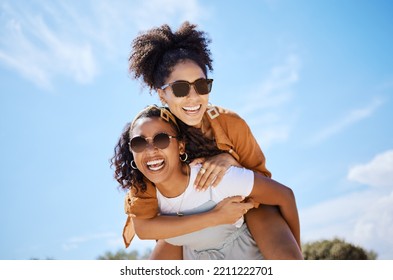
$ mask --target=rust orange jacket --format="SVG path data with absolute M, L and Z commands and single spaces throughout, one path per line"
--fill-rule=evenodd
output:
M 229 110 L 215 106 L 211 108 L 217 110 L 210 114 L 206 112 L 204 116 L 210 123 L 218 148 L 231 154 L 243 167 L 263 174 L 268 177 L 271 177 L 271 173 L 267 170 L 265 157 L 260 147 L 246 122 L 239 116 L 235 113 Z M 143 194 L 140 190 L 137 194 L 134 188 L 127 193 L 125 200 L 125 211 L 128 216 L 123 231 L 123 238 L 126 247 L 129 246 L 135 234 L 132 218 L 144 219 L 153 218 L 159 213 L 158 204 L 155 187 L 147 180 L 147 190 Z

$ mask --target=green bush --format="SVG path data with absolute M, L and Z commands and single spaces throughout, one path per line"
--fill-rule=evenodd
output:
M 324 240 L 313 242 L 306 243 L 302 246 L 303 248 L 303 255 L 305 260 L 374 260 L 377 258 L 377 254 L 372 251 L 368 251 L 358 246 L 356 246 L 341 239 L 337 238 L 331 240 Z
M 140 256 L 138 251 L 137 250 L 133 250 L 128 253 L 123 249 L 121 249 L 114 253 L 108 251 L 103 255 L 96 258 L 99 260 L 139 260 L 148 259 L 149 256 L 151 252 L 151 250 L 147 250 L 144 254 Z

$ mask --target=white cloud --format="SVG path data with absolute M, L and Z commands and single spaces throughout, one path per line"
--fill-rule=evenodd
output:
M 115 251 L 119 249 L 125 249 L 123 238 L 118 233 L 110 232 L 103 232 L 86 235 L 72 237 L 62 244 L 63 251 L 73 251 L 85 246 L 87 244 L 92 244 L 97 241 L 101 243 L 101 244 L 105 244 L 108 249 Z M 148 250 L 152 250 L 156 244 L 156 240 L 142 240 L 135 236 L 132 242 L 127 250 L 136 250 L 142 253 Z
M 311 136 L 311 142 L 315 144 L 323 141 L 334 135 L 339 133 L 348 127 L 358 122 L 371 116 L 376 110 L 383 102 L 379 99 L 374 99 L 370 104 L 363 108 L 355 109 L 351 110 L 344 116 L 340 119 L 316 133 L 312 138 Z
M 300 58 L 294 54 L 289 54 L 283 64 L 275 66 L 271 69 L 267 78 L 258 86 L 255 87 L 258 89 L 245 96 L 245 101 L 241 104 L 245 104 L 236 111 L 241 115 L 244 116 L 254 133 L 256 139 L 260 140 L 264 150 L 273 143 L 285 141 L 289 136 L 295 116 L 288 117 L 289 114 L 295 115 L 287 106 L 292 99 L 293 95 L 293 86 L 299 81 L 299 73 L 301 66 Z
M 114 244 L 113 240 L 119 239 L 118 238 L 118 234 L 111 232 L 105 232 L 103 233 L 99 233 L 88 235 L 73 237 L 66 241 L 62 246 L 65 251 L 68 251 L 76 249 L 83 244 L 96 240 L 106 240 L 107 244 Z
M 393 87 L 393 77 L 391 77 L 385 80 L 380 84 L 376 87 L 376 90 L 381 91 L 390 91 Z
M 370 248 L 375 248 L 382 257 L 393 259 L 393 242 L 392 238 L 393 234 L 393 191 L 389 193 L 391 194 L 381 195 L 375 200 L 370 200 L 366 207 L 366 210 L 364 214 L 360 216 L 355 225 L 353 233 L 354 239 L 357 242 L 361 244 L 369 244 Z
M 201 7 L 196 0 L 183 2 L 180 6 L 178 1 L 172 0 L 163 1 L 153 0 L 151 1 L 88 1 L 78 2 L 50 1 L 40 2 L 33 1 L 29 3 L 7 2 L 1 4 L 2 9 L 0 31 L 0 61 L 7 66 L 40 87 L 48 89 L 53 87 L 54 81 L 57 77 L 69 77 L 77 83 L 90 83 L 97 77 L 105 59 L 111 59 L 121 57 L 125 64 L 129 50 L 124 48 L 129 47 L 132 38 L 137 32 L 163 23 L 178 24 L 185 20 L 196 20 L 202 16 L 207 16 L 208 12 Z
M 137 237 L 139 236 L 135 236 L 131 243 L 129 247 L 129 250 L 136 250 L 142 253 L 143 253 L 148 250 L 153 250 L 156 244 L 156 241 L 154 240 L 142 240 Z M 121 241 L 122 245 L 123 245 L 123 240 Z
M 392 186 L 393 152 L 390 150 L 378 155 L 368 163 L 359 165 L 351 168 L 348 173 L 347 179 L 369 185 L 372 187 L 362 191 L 356 191 L 328 201 L 323 202 L 309 208 L 300 211 L 302 227 L 303 237 L 304 242 L 322 239 L 330 239 L 334 237 L 339 237 L 363 247 L 368 250 L 373 250 L 377 252 L 379 259 L 393 259 L 393 241 L 391 237 L 393 236 L 393 184 Z
M 393 150 L 390 150 L 376 156 L 373 160 L 366 164 L 358 165 L 351 168 L 348 174 L 348 179 L 353 181 L 374 187 L 381 188 L 388 188 L 393 189 Z
M 53 18 L 36 13 L 32 10 L 28 11 L 16 6 L 12 7 L 3 3 L 4 13 L 6 20 L 6 28 L 1 30 L 0 59 L 8 66 L 15 69 L 23 76 L 44 89 L 52 87 L 52 81 L 58 74 L 62 75 L 69 76 L 76 81 L 82 83 L 89 83 L 97 74 L 98 70 L 90 44 L 86 42 L 80 41 L 70 36 L 64 26 L 70 28 L 71 24 L 63 25 L 53 22 Z
M 260 113 L 260 109 L 273 109 L 287 103 L 292 97 L 292 86 L 299 80 L 300 60 L 298 56 L 294 54 L 290 54 L 286 59 L 286 61 L 281 65 L 274 66 L 270 71 L 270 73 L 266 79 L 258 86 L 256 86 L 257 89 L 245 97 L 247 102 L 242 103 L 244 104 L 239 110 L 243 115 L 250 114 L 255 112 Z
M 135 22 L 138 30 L 144 30 L 152 27 L 153 26 L 160 25 L 164 23 L 171 25 L 178 24 L 186 20 L 194 23 L 204 17 L 209 17 L 210 12 L 198 4 L 197 0 L 182 1 L 180 5 L 179 0 L 151 0 L 149 1 L 141 1 L 139 5 L 134 5 L 133 15 L 135 16 Z

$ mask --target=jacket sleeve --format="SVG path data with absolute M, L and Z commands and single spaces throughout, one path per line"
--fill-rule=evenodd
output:
M 266 167 L 266 159 L 258 143 L 252 133 L 247 123 L 239 116 L 235 113 L 221 108 L 220 116 L 213 121 L 212 124 L 215 133 L 217 144 L 219 148 L 227 151 L 244 167 L 264 175 L 265 176 L 271 178 L 271 172 Z M 254 203 L 254 207 L 258 208 L 259 203 L 250 198 L 248 200 Z
M 147 189 L 145 192 L 137 191 L 133 188 L 126 194 L 124 208 L 127 215 L 126 222 L 123 229 L 123 239 L 126 249 L 130 244 L 135 235 L 135 231 L 133 223 L 133 218 L 142 219 L 147 219 L 155 217 L 158 213 L 158 204 L 155 187 L 151 183 L 147 182 Z
M 246 122 L 242 118 L 236 114 L 232 112 L 225 115 L 224 116 L 221 121 L 221 125 L 223 129 L 227 134 L 233 145 L 233 151 L 237 154 L 239 163 L 244 167 L 263 174 L 267 177 L 271 178 L 271 173 L 266 167 L 266 160 L 264 155 L 257 141 L 252 133 L 250 128 Z
M 155 188 L 150 182 L 146 181 L 147 188 L 145 192 L 140 191 L 136 191 L 134 187 L 131 189 L 126 197 L 126 209 L 125 207 L 126 214 L 132 214 L 134 218 L 141 219 L 146 219 L 154 217 L 158 214 L 158 202 Z
M 246 122 L 242 118 L 238 117 L 233 120 L 234 128 L 229 131 L 230 136 L 229 137 L 233 139 L 234 149 L 239 156 L 239 163 L 244 167 L 260 173 L 267 177 L 271 178 L 272 174 L 270 172 L 266 167 L 266 159 L 264 155 L 260 146 L 252 133 L 250 128 Z

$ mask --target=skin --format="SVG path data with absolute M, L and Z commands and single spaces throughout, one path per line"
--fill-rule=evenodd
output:
M 176 197 L 180 195 L 184 192 L 189 180 L 188 166 L 182 163 L 179 158 L 179 154 L 184 153 L 184 143 L 174 138 L 171 139 L 168 147 L 164 149 L 158 149 L 151 144 L 150 139 L 160 132 L 164 132 L 170 135 L 176 135 L 170 124 L 155 116 L 154 118 L 142 118 L 136 122 L 131 137 L 142 136 L 148 140 L 149 144 L 145 150 L 139 153 L 133 152 L 135 164 L 138 168 L 150 181 L 154 182 L 156 186 L 165 197 Z M 238 219 L 252 207 L 252 203 L 238 203 L 243 199 L 238 197 L 236 198 L 229 198 L 221 203 L 212 211 L 190 216 L 180 217 L 161 216 L 151 219 L 135 219 L 134 223 L 136 232 L 141 239 L 162 239 L 176 236 L 194 231 L 204 227 L 217 225 L 223 223 L 232 223 Z M 285 186 L 258 173 L 254 172 L 254 185 L 249 197 L 258 202 L 273 205 L 278 205 L 282 214 L 288 223 L 293 232 L 299 232 L 299 222 L 295 199 L 292 190 Z M 166 256 L 170 259 L 171 254 L 176 251 L 166 251 Z M 232 209 L 232 216 L 228 218 L 228 209 Z M 162 243 L 157 246 L 161 247 Z
M 171 125 L 160 118 L 143 118 L 136 121 L 131 134 L 131 138 L 138 136 L 145 137 L 149 144 L 143 152 L 137 153 L 133 152 L 134 160 L 137 167 L 150 181 L 154 183 L 161 193 L 167 197 L 175 197 L 181 195 L 188 184 L 189 177 L 187 169 L 190 168 L 179 160 L 179 155 L 184 154 L 184 142 L 172 138 L 168 147 L 164 149 L 158 149 L 152 144 L 151 140 L 157 133 L 164 132 L 175 137 L 176 133 Z M 179 217 L 173 216 L 160 216 L 150 219 L 134 219 L 134 224 L 136 232 L 139 238 L 144 239 L 163 239 L 188 233 L 208 227 L 224 224 L 231 224 L 238 220 L 243 214 L 253 207 L 253 203 L 240 203 L 244 198 L 238 196 L 225 199 L 221 202 L 211 211 L 190 216 Z M 158 257 L 165 259 L 172 259 L 173 254 L 176 253 L 179 247 L 171 246 Z
M 296 238 L 291 232 L 283 219 L 279 210 L 276 207 L 262 206 L 252 210 L 246 215 L 247 224 L 258 246 L 266 259 L 303 259 L 300 247 L 300 234 L 295 233 Z M 174 96 L 169 86 L 166 90 L 156 89 L 161 101 L 167 104 L 173 114 L 187 124 L 199 128 L 204 128 L 205 136 L 212 138 L 213 136 L 211 129 L 207 124 L 202 122 L 209 100 L 209 94 L 205 95 L 199 95 L 192 86 L 189 95 L 181 98 Z M 202 190 L 207 189 L 210 185 L 214 187 L 220 182 L 226 171 L 231 166 L 239 166 L 238 162 L 231 156 L 227 152 L 207 159 L 197 159 L 193 163 L 203 163 L 203 168 L 207 171 L 203 174 L 199 173 L 194 183 L 196 188 Z M 170 75 L 165 81 L 165 84 L 181 80 L 192 82 L 199 78 L 206 78 L 201 68 L 194 62 L 190 60 L 186 60 L 180 62 L 174 66 Z M 168 248 L 172 246 L 159 239 L 152 255 L 160 259 L 160 251 L 168 252 L 175 248 Z M 172 259 L 181 259 L 181 247 L 173 251 Z M 188 110 L 186 109 L 196 108 L 196 110 Z
M 173 188 L 163 190 L 165 196 L 171 197 L 175 197 L 181 194 L 183 192 L 176 186 L 185 186 L 187 183 L 187 178 L 178 175 L 175 171 L 182 167 L 179 161 L 179 155 L 184 154 L 184 142 L 171 138 L 167 148 L 162 150 L 155 147 L 151 142 L 153 137 L 158 133 L 163 132 L 176 137 L 177 133 L 164 120 L 160 119 L 147 118 L 143 118 L 136 121 L 132 130 L 131 139 L 137 136 L 141 136 L 148 140 L 149 144 L 143 152 L 137 153 L 133 152 L 134 160 L 137 167 L 145 176 L 148 179 L 156 184 L 156 186 L 173 184 Z M 178 153 L 170 153 L 171 149 L 177 149 Z M 187 174 L 185 168 L 182 168 L 183 175 Z M 169 165 L 168 162 L 176 162 L 176 164 Z M 162 162 L 162 164 L 157 164 L 157 162 Z M 155 162 L 156 164 L 150 165 Z
M 297 241 L 291 231 L 287 230 L 282 230 L 288 227 L 287 223 L 282 217 L 277 207 L 273 207 L 261 204 L 258 208 L 252 209 L 245 215 L 247 225 L 253 237 L 259 237 L 263 242 L 257 242 L 258 246 L 266 259 L 272 259 L 276 260 L 280 259 L 291 260 L 302 260 L 303 257 Z M 260 221 L 261 220 L 265 221 L 263 223 L 254 221 Z M 274 243 L 274 247 L 270 245 Z M 264 234 L 268 232 L 270 234 Z
M 208 123 L 203 123 L 203 117 L 208 107 L 209 97 L 210 94 L 200 95 L 196 92 L 194 87 L 192 86 L 189 93 L 186 97 L 176 97 L 172 92 L 171 87 L 167 87 L 165 90 L 157 89 L 161 102 L 168 104 L 168 106 L 173 114 L 189 126 L 193 126 L 197 128 L 206 128 L 205 135 L 210 138 L 214 138 L 210 127 L 208 127 Z M 203 167 L 206 171 L 205 174 L 198 174 L 194 184 L 197 189 L 204 191 L 210 186 L 216 187 L 221 180 L 229 166 L 240 166 L 236 160 L 227 153 L 224 153 L 207 159 L 198 159 L 192 164 L 203 163 Z M 166 79 L 165 84 L 167 84 L 181 80 L 192 82 L 200 78 L 206 78 L 201 68 L 194 62 L 190 60 L 186 60 L 177 64 L 172 70 L 170 76 Z
M 133 219 L 135 229 L 137 234 L 140 239 L 151 239 L 166 238 L 181 235 L 200 230 L 205 228 L 222 224 L 234 224 L 242 215 L 253 207 L 253 204 L 241 202 L 245 198 L 238 196 L 227 198 L 217 204 L 213 210 L 203 213 L 190 216 L 176 217 L 178 216 L 160 216 L 150 219 Z M 169 244 L 161 239 L 157 243 L 149 259 L 154 260 L 177 260 L 182 259 L 182 247 Z M 155 235 L 158 231 L 159 235 Z
M 168 87 L 164 90 L 158 88 L 158 93 L 161 101 L 167 103 L 172 113 L 188 125 L 200 128 L 202 125 L 202 119 L 208 105 L 209 99 L 209 94 L 205 95 L 200 95 L 196 92 L 194 87 L 192 85 L 189 95 L 185 97 L 176 97 L 172 92 L 171 87 Z M 201 68 L 195 63 L 190 60 L 186 60 L 186 61 L 178 63 L 173 69 L 169 77 L 165 80 L 165 85 L 176 81 L 183 80 L 190 82 L 193 82 L 200 78 L 206 78 Z

